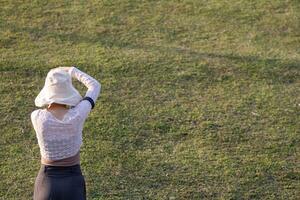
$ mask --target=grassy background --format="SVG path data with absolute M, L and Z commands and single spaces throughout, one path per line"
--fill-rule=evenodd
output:
M 81 160 L 83 172 L 86 179 L 88 199 L 285 199 L 300 199 L 299 121 L 300 111 L 300 2 L 296 0 L 257 0 L 253 1 L 239 0 L 224 1 L 218 0 L 165 0 L 39 1 L 15 1 L 1 0 L 0 5 L 0 115 L 0 199 L 31 199 L 35 177 L 39 169 L 39 149 L 29 115 L 35 108 L 34 99 L 43 86 L 48 69 L 63 65 L 68 66 L 73 65 L 93 76 L 102 84 L 102 92 L 95 108 L 86 122 L 84 129 L 84 144 L 81 150 Z M 84 94 L 85 88 L 77 82 L 73 84 Z

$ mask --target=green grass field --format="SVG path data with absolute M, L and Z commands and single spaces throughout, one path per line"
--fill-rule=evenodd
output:
M 32 198 L 35 178 L 40 166 L 40 155 L 36 137 L 30 119 L 30 114 L 35 108 L 34 99 L 43 86 L 47 72 L 53 67 L 77 65 L 79 69 L 95 77 L 102 85 L 102 91 L 95 108 L 87 120 L 83 131 L 84 143 L 81 149 L 81 163 L 86 182 L 88 199 L 283 199 L 300 199 L 300 15 L 300 0 L 233 0 L 229 1 L 213 0 L 164 0 L 40 1 L 17 1 L 1 0 L 0 6 L 0 113 L 2 118 L 0 122 L 0 199 L 28 200 Z M 74 84 L 83 95 L 85 87 L 74 80 Z

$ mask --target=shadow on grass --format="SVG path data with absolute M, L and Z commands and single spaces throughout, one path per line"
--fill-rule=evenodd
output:
M 256 80 L 266 80 L 272 84 L 288 84 L 293 83 L 299 80 L 300 70 L 300 60 L 294 60 L 270 58 L 261 58 L 257 56 L 242 56 L 238 55 L 238 51 L 236 54 L 228 54 L 212 53 L 200 52 L 185 48 L 167 47 L 163 46 L 142 44 L 137 42 L 135 38 L 130 40 L 130 38 L 126 41 L 120 39 L 118 33 L 111 30 L 106 30 L 96 33 L 96 36 L 89 37 L 89 35 L 82 35 L 76 32 L 68 33 L 61 33 L 39 28 L 24 27 L 20 28 L 12 25 L 5 25 L 14 32 L 29 33 L 33 40 L 44 37 L 49 38 L 54 38 L 60 42 L 70 42 L 74 44 L 88 43 L 92 45 L 98 44 L 103 47 L 108 48 L 116 47 L 117 48 L 130 50 L 135 49 L 141 50 L 147 52 L 158 52 L 163 55 L 170 54 L 179 54 L 187 58 L 187 62 L 196 63 L 204 59 L 223 59 L 227 62 L 230 62 L 228 68 L 231 68 L 233 63 L 236 67 L 237 66 L 235 71 L 242 74 L 243 76 L 253 78 Z M 10 69 L 6 67 L 1 67 L 4 70 Z M 8 42 L 9 44 L 14 42 Z

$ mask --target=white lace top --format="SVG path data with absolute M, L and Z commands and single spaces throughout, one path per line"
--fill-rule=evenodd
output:
M 62 120 L 57 119 L 54 115 L 45 109 L 40 109 L 34 110 L 31 114 L 31 119 L 37 138 L 40 149 L 41 156 L 46 159 L 51 160 L 58 160 L 70 157 L 75 155 L 80 149 L 82 142 L 82 131 L 84 122 L 90 112 L 92 107 L 90 102 L 86 100 L 82 101 L 73 108 L 69 109 Z M 75 78 L 79 81 L 83 83 L 88 89 L 85 95 L 92 98 L 95 102 L 99 95 L 101 87 L 100 83 L 96 80 L 87 74 L 74 67 L 69 70 L 70 75 Z

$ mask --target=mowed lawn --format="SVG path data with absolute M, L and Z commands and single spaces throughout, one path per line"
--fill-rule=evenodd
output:
M 81 149 L 81 165 L 86 181 L 88 199 L 284 199 L 300 199 L 300 4 L 298 0 L 232 0 L 228 1 L 214 0 L 129 0 L 75 1 L 17 1 L 1 0 L 0 8 L 0 200 L 27 200 L 32 198 L 35 178 L 40 166 L 40 155 L 36 137 L 30 119 L 31 112 L 35 109 L 34 100 L 43 86 L 47 72 L 53 67 L 77 65 L 79 69 L 95 77 L 102 85 L 102 90 L 96 106 L 87 120 L 83 131 L 84 143 Z M 74 79 L 74 84 L 84 96 L 85 87 Z

